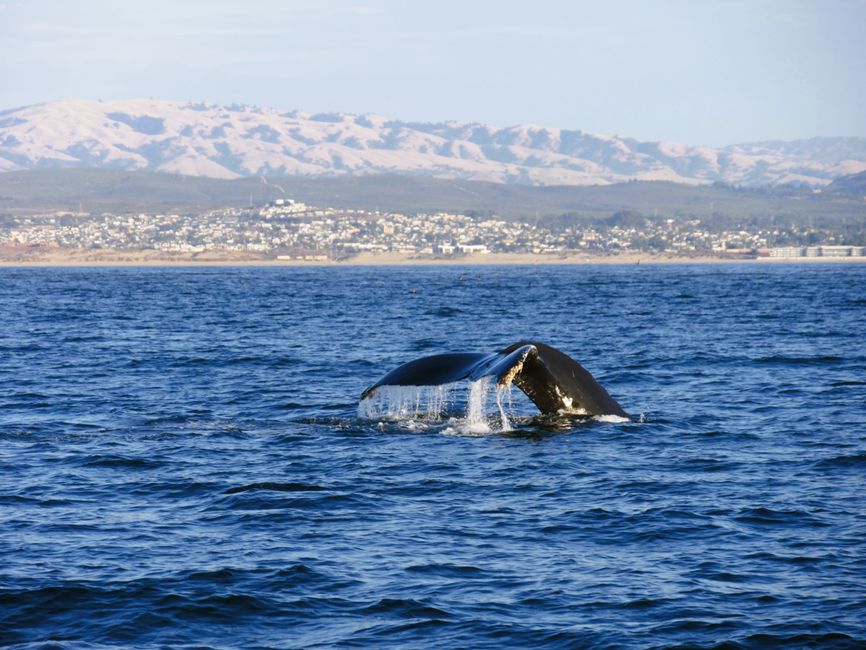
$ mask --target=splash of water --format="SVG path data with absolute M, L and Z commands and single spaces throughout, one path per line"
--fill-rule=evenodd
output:
M 470 389 L 465 419 L 463 424 L 466 432 L 471 433 L 489 433 L 491 429 L 486 416 L 486 408 L 487 396 L 490 382 L 488 377 L 482 377 L 482 378 L 470 384 Z
M 611 414 L 605 415 L 599 415 L 593 416 L 593 420 L 600 422 L 611 423 L 627 423 L 632 421 L 630 418 Z
M 367 419 L 391 419 L 420 418 L 434 420 L 441 418 L 451 400 L 451 394 L 455 387 L 455 383 L 435 386 L 380 386 L 373 395 L 360 401 L 358 405 L 358 416 Z
M 452 402 L 458 383 L 436 386 L 380 386 L 373 395 L 361 401 L 358 406 L 358 416 L 367 419 L 392 420 L 441 420 Z M 485 377 L 469 384 L 464 418 L 453 418 L 449 421 L 457 428 L 449 427 L 446 432 L 478 434 L 511 430 L 509 412 L 513 410 L 511 386 L 495 386 L 495 407 L 499 418 L 488 418 L 491 377 Z
M 512 427 L 508 415 L 509 411 L 513 413 L 512 390 L 512 384 L 509 383 L 505 385 L 497 384 L 496 389 L 496 402 L 501 421 L 501 431 L 510 431 Z

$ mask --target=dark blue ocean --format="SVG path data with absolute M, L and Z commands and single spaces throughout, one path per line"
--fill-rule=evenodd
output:
M 751 265 L 389 268 L 150 268 L 0 269 L 0 646 L 28 648 L 662 648 L 866 648 L 866 265 Z M 489 434 L 461 426 L 460 393 L 441 421 L 408 416 L 359 418 L 360 392 L 403 361 L 441 352 L 491 352 L 524 338 L 550 343 L 580 361 L 633 417 L 629 422 L 536 417 L 515 394 L 506 432 L 493 404 Z

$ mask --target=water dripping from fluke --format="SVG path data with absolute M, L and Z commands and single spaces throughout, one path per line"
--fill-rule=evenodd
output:
M 536 342 L 519 342 L 493 353 L 451 353 L 428 356 L 405 363 L 391 371 L 361 394 L 361 401 L 376 399 L 382 391 L 389 393 L 387 399 L 411 399 L 412 395 L 400 392 L 401 388 L 416 389 L 420 386 L 444 386 L 463 381 L 476 382 L 490 380 L 503 387 L 515 384 L 544 415 L 616 416 L 628 419 L 627 413 L 607 392 L 586 369 L 569 356 L 550 346 Z M 470 408 L 473 398 L 481 400 L 486 390 L 487 383 L 478 385 L 470 395 Z
M 457 384 L 445 384 L 434 386 L 383 386 L 361 400 L 358 405 L 358 417 L 366 419 L 400 420 L 408 418 L 434 420 L 441 419 L 451 399 L 451 394 L 456 388 Z
M 510 385 L 498 385 L 491 391 L 491 377 L 484 377 L 467 385 L 456 383 L 434 386 L 382 386 L 359 402 L 358 415 L 362 419 L 378 420 L 380 428 L 384 428 L 384 422 L 399 422 L 404 428 L 412 430 L 427 429 L 429 425 L 444 425 L 442 433 L 478 435 L 506 432 L 512 430 L 513 409 Z

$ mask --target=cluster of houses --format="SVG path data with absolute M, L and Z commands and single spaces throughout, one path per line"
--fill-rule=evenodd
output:
M 288 199 L 280 199 L 259 208 L 229 208 L 192 214 L 107 214 L 59 213 L 29 216 L 5 216 L 0 222 L 0 243 L 9 246 L 40 246 L 126 250 L 150 249 L 185 253 L 218 250 L 268 253 L 279 259 L 298 258 L 312 260 L 345 258 L 363 252 L 387 252 L 418 256 L 448 257 L 462 255 L 483 255 L 492 252 L 550 254 L 577 252 L 612 254 L 632 252 L 653 252 L 684 256 L 713 254 L 730 257 L 863 257 L 865 247 L 838 244 L 831 233 L 796 227 L 749 231 L 739 229 L 723 232 L 706 226 L 698 220 L 645 219 L 639 225 L 575 224 L 563 226 L 441 212 L 409 215 L 374 211 L 316 208 Z M 818 237 L 826 243 L 806 247 L 789 243 Z

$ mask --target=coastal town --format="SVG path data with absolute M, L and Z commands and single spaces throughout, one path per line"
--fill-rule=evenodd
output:
M 507 220 L 499 217 L 444 213 L 405 214 L 312 207 L 286 198 L 260 206 L 174 214 L 129 214 L 70 212 L 22 215 L 0 214 L 0 246 L 8 253 L 38 249 L 59 249 L 127 251 L 158 251 L 165 254 L 193 255 L 215 251 L 255 255 L 258 259 L 320 261 L 346 261 L 362 253 L 399 254 L 411 259 L 451 259 L 492 254 L 572 255 L 609 256 L 642 253 L 684 258 L 713 256 L 721 258 L 744 259 L 766 258 L 865 257 L 866 246 L 830 229 L 791 224 L 748 228 L 718 228 L 694 218 L 645 217 L 635 213 L 614 213 L 609 219 L 584 222 Z

